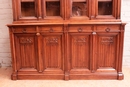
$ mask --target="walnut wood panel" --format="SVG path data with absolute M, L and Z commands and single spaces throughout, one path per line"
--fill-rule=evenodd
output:
M 91 71 L 89 71 L 90 69 L 90 54 L 91 56 L 90 48 L 91 50 L 90 46 L 91 48 L 90 42 L 91 44 L 91 33 L 70 33 L 69 36 L 69 48 L 70 64 L 70 78 L 71 80 L 71 76 L 75 75 L 76 73 L 76 75 L 81 74 L 79 75 L 86 74 L 88 74 L 86 73 Z
M 64 45 L 63 42 L 63 34 L 61 33 L 49 34 L 50 33 L 46 34 L 42 34 L 42 39 L 41 43 L 42 42 L 41 44 L 42 48 L 42 52 L 41 52 L 43 55 L 42 54 L 43 58 L 42 56 L 43 62 L 43 66 L 42 64 L 43 68 L 43 72 L 46 73 L 58 74 L 58 73 L 63 75 L 64 73 L 64 64 L 63 66 L 64 62 L 63 49 L 64 49 L 63 46 Z
M 109 69 L 107 68 L 112 68 L 117 69 L 117 63 L 116 61 L 118 60 L 119 50 L 119 33 L 108 33 L 110 34 L 104 33 L 98 33 L 97 38 L 97 64 L 98 62 L 97 66 L 98 64 L 97 68 L 99 69 L 101 68 L 105 68 Z
M 15 55 L 17 59 L 16 60 L 17 64 L 16 62 L 17 66 L 16 64 L 17 67 L 17 71 L 18 70 L 25 68 L 30 68 L 37 69 L 37 55 L 36 40 L 36 36 L 33 34 L 15 34 L 15 39 L 14 37 L 15 41 L 15 44 L 16 48 L 15 46 L 16 54 L 17 55 Z

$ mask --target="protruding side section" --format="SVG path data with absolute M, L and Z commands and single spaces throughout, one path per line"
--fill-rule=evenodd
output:
M 119 57 L 118 66 L 118 79 L 121 80 L 123 79 L 122 67 L 122 63 L 123 53 L 123 48 L 124 42 L 123 44 L 124 40 L 124 28 L 126 24 L 127 23 L 122 23 L 121 27 L 120 38 L 120 46 L 119 51 L 120 49 L 119 53 Z
M 13 27 L 9 27 L 10 39 L 11 50 L 12 60 L 13 74 L 12 72 L 11 79 L 13 80 L 17 80 L 17 73 L 16 62 L 15 49 L 14 36 L 12 32 Z

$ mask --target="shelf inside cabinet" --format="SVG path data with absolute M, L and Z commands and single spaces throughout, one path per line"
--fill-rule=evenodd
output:
M 87 14 L 87 6 L 86 2 L 73 2 L 72 5 L 72 17 L 79 16 L 86 16 Z
M 22 17 L 26 17 L 35 16 L 35 2 L 21 2 L 21 15 Z
M 112 15 L 112 6 L 113 8 L 112 1 L 110 0 L 101 0 L 103 1 L 100 0 L 98 3 L 98 15 Z
M 60 1 L 58 0 L 47 0 L 46 3 L 46 16 L 60 16 Z

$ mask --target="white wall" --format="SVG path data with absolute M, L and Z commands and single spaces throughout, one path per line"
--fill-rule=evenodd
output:
M 0 0 L 0 67 L 2 66 L 4 67 L 11 66 L 11 60 L 10 45 L 9 36 L 8 27 L 7 29 L 6 24 L 8 24 L 12 23 L 13 19 L 12 14 L 12 0 Z M 129 31 L 130 27 L 130 0 L 122 0 L 122 8 L 121 19 L 129 24 L 126 25 L 125 39 L 124 42 L 124 52 L 123 65 L 126 66 L 130 66 L 130 29 Z
M 11 59 L 10 46 L 9 37 L 8 28 L 5 26 L 9 23 L 12 23 L 13 20 L 12 17 L 13 19 L 12 14 L 12 7 L 11 0 L 0 0 L 0 66 L 11 66 Z
M 123 65 L 126 66 L 130 66 L 130 0 L 122 0 L 121 14 L 121 17 L 122 21 L 126 22 L 127 24 L 125 28 L 125 32 L 124 45 L 124 53 L 123 58 L 124 56 L 123 61 Z

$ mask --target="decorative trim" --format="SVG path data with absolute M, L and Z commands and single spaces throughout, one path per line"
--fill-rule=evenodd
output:
M 22 37 L 21 39 L 20 37 L 20 43 L 23 44 L 32 44 L 33 42 L 33 38 L 28 37 L 24 38 L 26 37 Z
M 114 40 L 114 38 L 112 37 L 102 37 L 101 39 L 101 43 L 104 45 L 108 45 L 113 44 Z

